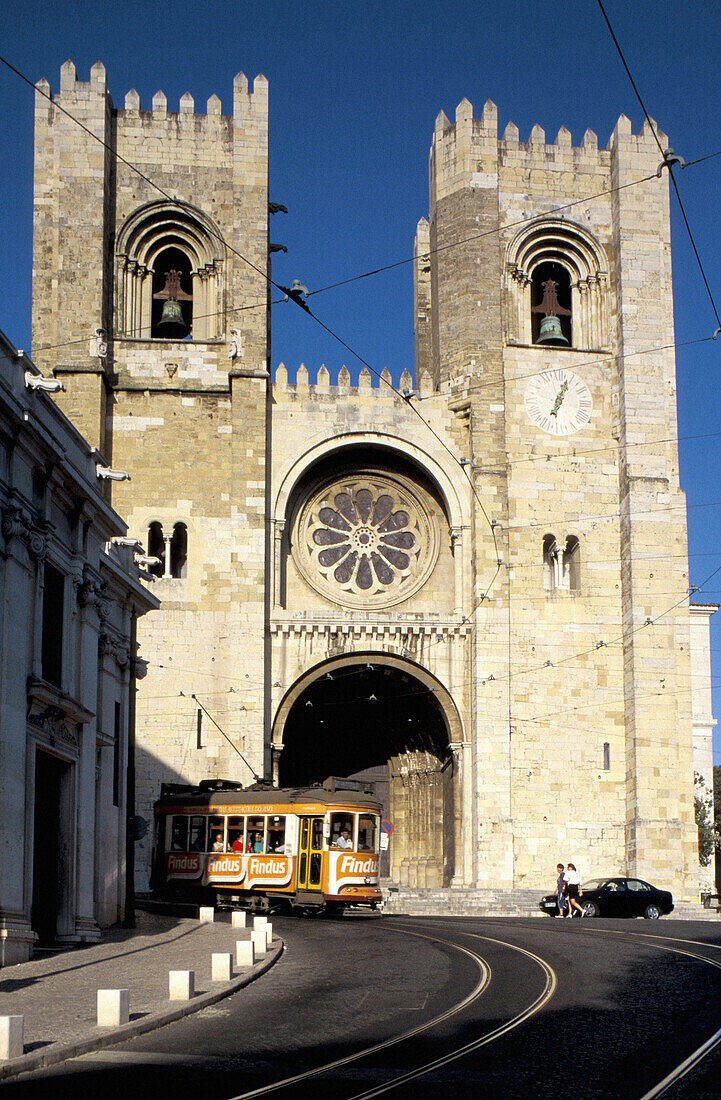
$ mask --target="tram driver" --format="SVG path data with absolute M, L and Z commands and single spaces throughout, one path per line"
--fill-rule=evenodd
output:
M 340 849 L 348 850 L 352 848 L 352 842 L 350 830 L 347 825 L 342 828 L 339 836 L 333 841 L 333 846 Z

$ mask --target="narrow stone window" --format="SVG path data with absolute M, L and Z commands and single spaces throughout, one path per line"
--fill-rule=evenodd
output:
M 563 549 L 559 545 L 554 534 L 549 533 L 544 536 L 543 543 L 543 587 L 545 591 L 552 592 L 562 591 L 569 592 L 575 592 L 580 590 L 580 542 L 576 536 L 567 536 Z
M 603 748 L 603 770 L 607 771 L 610 770 L 610 743 L 604 743 Z
M 149 526 L 148 531 L 148 555 L 159 559 L 158 563 L 149 566 L 149 572 L 159 578 L 164 576 L 165 570 L 166 548 L 162 524 L 154 520 Z
M 172 537 L 170 543 L 170 573 L 173 578 L 185 578 L 187 574 L 188 541 L 186 524 L 179 522 L 174 525 Z
M 44 568 L 42 624 L 41 666 L 43 679 L 57 687 L 62 687 L 64 607 L 65 579 L 64 575 L 47 561 Z
M 557 544 L 555 535 L 551 534 L 545 534 L 543 541 L 543 586 L 544 590 L 551 592 L 555 591 L 558 586 L 557 581 L 558 566 L 557 557 Z
M 563 576 L 563 588 L 568 591 L 575 592 L 580 591 L 580 543 L 577 537 L 572 535 L 567 537 L 563 554 L 563 562 L 562 566 Z

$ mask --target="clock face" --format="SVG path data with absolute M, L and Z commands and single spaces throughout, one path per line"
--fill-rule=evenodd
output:
M 524 402 L 528 418 L 543 431 L 553 435 L 570 435 L 584 427 L 589 421 L 592 409 L 592 398 L 588 388 L 581 378 L 570 370 L 561 368 L 542 372 L 530 379 L 525 390 Z

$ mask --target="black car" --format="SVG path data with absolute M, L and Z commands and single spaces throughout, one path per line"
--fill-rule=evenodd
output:
M 644 917 L 648 919 L 656 919 L 671 912 L 674 907 L 672 895 L 669 891 L 660 890 L 641 879 L 618 877 L 592 879 L 582 885 L 583 894 L 579 899 L 586 917 Z M 546 895 L 539 904 L 541 910 L 551 916 L 559 915 L 556 895 Z

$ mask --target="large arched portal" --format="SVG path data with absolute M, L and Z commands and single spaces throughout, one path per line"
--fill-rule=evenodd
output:
M 273 744 L 281 751 L 276 761 L 276 781 L 282 786 L 299 786 L 323 781 L 330 776 L 372 778 L 393 827 L 387 870 L 392 878 L 404 885 L 431 887 L 448 884 L 454 872 L 455 840 L 455 779 L 451 743 L 458 718 L 449 696 L 427 673 L 398 658 L 368 654 L 329 661 L 303 678 L 287 696 L 277 715 Z

